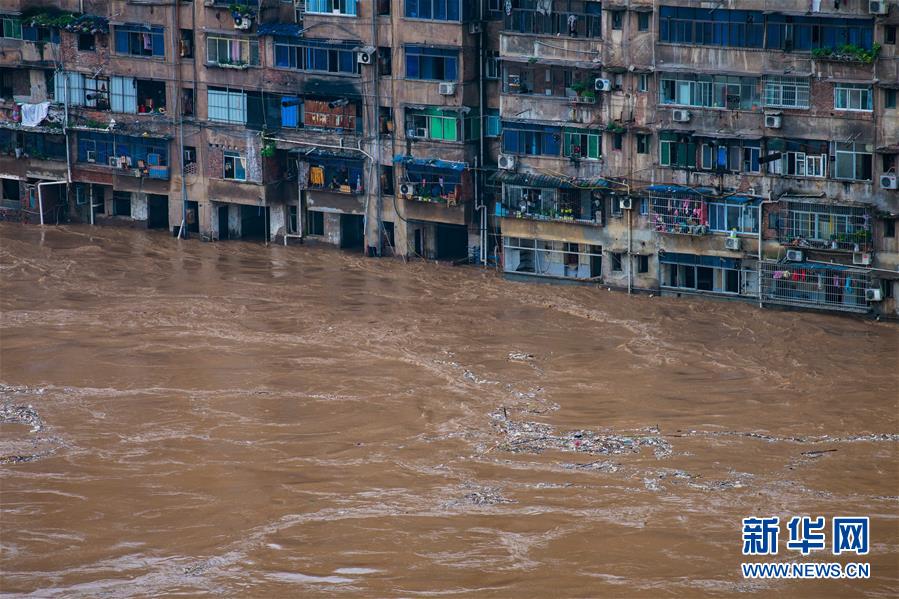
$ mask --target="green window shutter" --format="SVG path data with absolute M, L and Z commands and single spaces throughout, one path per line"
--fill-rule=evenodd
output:
M 563 134 L 563 156 L 572 156 L 572 134 L 567 132 Z
M 594 159 L 598 159 L 600 156 L 599 138 L 600 139 L 599 135 L 594 135 L 592 134 L 587 136 L 588 140 L 587 149 L 587 157 Z
M 435 116 L 431 116 L 428 120 L 429 126 L 429 135 L 431 139 L 438 140 L 444 140 L 444 132 L 443 119 Z
M 659 143 L 660 151 L 660 164 L 665 166 L 670 165 L 670 143 L 664 140 Z
M 444 139 L 448 141 L 459 141 L 459 117 L 443 118 Z
M 692 168 L 696 168 L 696 157 L 697 143 L 687 143 L 686 146 L 686 166 Z

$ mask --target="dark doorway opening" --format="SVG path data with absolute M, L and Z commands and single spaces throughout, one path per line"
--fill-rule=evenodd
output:
M 459 225 L 436 224 L 436 259 L 441 260 L 454 260 L 468 257 L 468 234 L 467 227 Z
M 185 225 L 188 232 L 191 233 L 199 233 L 199 207 L 197 201 L 186 201 L 186 221 Z
M 340 214 L 340 247 L 347 249 L 354 249 L 363 247 L 364 241 L 364 219 L 362 215 Z
M 697 267 L 697 290 L 712 291 L 714 288 L 714 269 L 706 267 Z
M 269 208 L 261 206 L 241 206 L 241 239 L 258 240 L 268 241 Z
M 225 205 L 226 206 L 219 206 L 217 210 L 218 226 L 218 240 L 226 240 L 230 238 L 229 225 L 229 206 Z
M 393 255 L 395 252 L 394 222 L 383 222 L 382 252 L 382 255 Z
M 416 228 L 414 233 L 414 252 L 418 257 L 423 257 L 423 233 L 422 229 Z
M 168 197 L 164 195 L 152 194 L 148 194 L 147 199 L 147 229 L 169 229 L 169 214 Z

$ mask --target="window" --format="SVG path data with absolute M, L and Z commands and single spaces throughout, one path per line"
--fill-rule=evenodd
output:
M 357 16 L 357 4 L 356 0 L 307 0 L 306 5 L 306 13 L 315 14 L 335 14 L 353 16 Z
M 884 89 L 884 109 L 895 109 L 897 106 L 897 89 Z
M 179 46 L 179 55 L 183 58 L 194 58 L 194 39 L 193 30 L 181 29 L 180 31 Z
M 247 119 L 246 98 L 246 94 L 241 90 L 236 90 L 225 88 L 216 88 L 210 87 L 207 92 L 208 119 L 211 121 L 217 121 L 229 123 L 245 124 Z
M 488 108 L 486 116 L 487 123 L 486 137 L 500 137 L 502 132 L 502 125 L 498 109 L 492 109 Z
M 578 99 L 595 103 L 596 99 L 593 90 L 597 73 L 575 68 L 552 65 L 544 65 L 539 63 L 532 64 L 506 64 L 504 70 L 503 93 L 516 94 L 534 94 L 553 97 L 572 98 L 580 91 L 582 96 Z
M 651 13 L 646 11 L 642 11 L 637 13 L 638 19 L 638 31 L 648 31 L 650 26 L 650 21 Z
M 892 238 L 896 236 L 896 219 L 888 218 L 883 221 L 884 223 L 884 230 L 883 237 L 888 238 Z
M 714 231 L 723 232 L 758 233 L 758 206 L 744 201 L 738 201 L 734 200 L 714 201 L 707 204 L 709 228 Z
M 299 128 L 303 126 L 303 119 L 301 115 L 303 107 L 303 102 L 301 98 L 294 96 L 282 96 L 278 103 L 280 107 L 280 126 L 283 128 Z
M 405 13 L 406 18 L 424 19 L 446 21 L 460 21 L 460 0 L 405 0 Z
M 427 139 L 442 141 L 459 141 L 461 137 L 461 120 L 457 113 L 434 108 L 422 109 L 413 109 L 407 108 L 405 114 L 406 138 Z
M 194 116 L 194 88 L 183 88 L 181 97 L 182 103 L 181 107 L 183 116 L 191 117 Z
M 695 168 L 696 164 L 696 145 L 691 136 L 670 132 L 660 132 L 659 150 L 660 152 L 660 165 L 682 168 Z
M 610 253 L 611 269 L 614 272 L 622 272 L 622 253 L 614 253 Z
M 246 181 L 246 158 L 242 156 L 237 152 L 231 151 L 224 151 L 223 174 L 223 178 L 226 179 L 241 181 Z
M 500 78 L 498 52 L 494 50 L 488 50 L 485 68 L 485 78 L 492 80 L 496 80 Z
M 836 110 L 865 111 L 873 111 L 872 98 L 872 90 L 871 86 L 860 84 L 838 83 L 835 86 L 835 96 L 834 105 Z
M 392 47 L 380 47 L 378 50 L 378 71 L 380 76 L 392 76 Z
M 21 30 L 23 40 L 38 43 L 47 43 L 58 44 L 60 40 L 59 33 L 59 29 L 54 27 L 34 26 L 35 27 L 22 25 Z
M 638 92 L 647 92 L 649 87 L 649 75 L 644 73 L 638 75 Z M 638 13 L 641 14 L 647 14 L 645 13 Z
M 884 30 L 884 44 L 895 45 L 896 43 L 896 32 L 897 28 L 896 25 L 885 25 Z
M 871 148 L 868 144 L 849 142 L 835 142 L 835 178 L 851 180 L 872 180 L 872 155 Z
M 79 51 L 95 51 L 95 35 L 87 33 L 83 33 L 78 35 L 77 43 L 77 47 Z
M 649 213 L 649 203 L 648 199 L 644 197 L 645 198 L 640 198 L 639 205 L 639 214 L 642 216 L 647 216 Z
M 760 145 L 759 141 L 737 140 L 728 140 L 721 139 L 703 143 L 701 147 L 701 168 L 707 170 L 753 173 L 760 173 Z
M 196 164 L 197 160 L 197 152 L 196 147 L 190 146 L 184 146 L 183 155 L 183 167 L 187 170 L 188 165 Z
M 307 211 L 306 228 L 306 234 L 312 236 L 320 236 L 324 235 L 324 213 L 319 211 Z
M 140 161 L 149 166 L 168 166 L 168 140 L 155 138 L 135 137 L 103 133 L 79 132 L 77 138 L 77 162 L 92 162 L 99 165 L 116 166 L 111 163 L 110 159 L 124 160 L 124 165 L 133 168 L 138 168 Z
M 505 3 L 498 3 L 503 7 L 504 29 L 508 31 L 537 35 L 566 35 L 574 37 L 601 38 L 601 3 L 587 0 L 569 0 L 558 2 L 555 10 L 547 10 L 543 7 L 538 8 L 536 0 L 510 0 Z M 559 7 L 561 3 L 565 8 Z
M 741 290 L 741 282 L 740 261 L 729 258 L 722 258 L 711 256 L 701 256 L 671 252 L 667 252 L 661 259 L 659 278 L 661 287 L 723 293 L 738 294 Z
M 624 11 L 616 10 L 611 12 L 611 26 L 613 30 L 621 30 L 623 25 Z
M 613 140 L 613 149 L 618 151 L 622 150 L 623 146 L 623 134 L 617 132 L 612 134 Z
M 601 156 L 601 133 L 587 133 L 576 130 L 569 130 L 564 133 L 563 155 L 567 157 L 590 160 L 598 160 Z
M 405 49 L 406 61 L 406 79 L 419 80 L 456 81 L 458 77 L 458 50 L 442 49 L 406 45 Z
M 872 19 L 856 19 L 844 17 L 830 17 L 769 14 L 766 19 L 767 48 L 788 51 L 808 51 L 818 48 L 828 48 L 835 49 L 848 44 L 858 46 L 868 50 L 872 49 L 874 24 Z
M 764 106 L 769 107 L 798 108 L 809 108 L 810 83 L 808 78 L 780 76 L 764 76 L 763 83 L 764 90 L 763 95 Z
M 758 78 L 718 75 L 695 75 L 662 73 L 660 80 L 660 104 L 749 110 L 759 107 Z
M 636 152 L 639 154 L 649 154 L 649 134 L 636 134 Z
M 123 25 L 115 27 L 115 53 L 147 57 L 165 57 L 164 32 L 163 27 L 152 27 L 140 25 Z
M 132 217 L 131 206 L 131 193 L 126 191 L 113 191 L 113 216 Z
M 530 155 L 550 155 L 559 156 L 561 152 L 561 128 L 555 127 L 503 122 L 503 151 L 508 153 Z
M 345 98 L 331 100 L 305 99 L 303 105 L 303 118 L 304 126 L 319 129 L 344 129 L 350 131 L 361 131 L 362 121 L 359 104 L 350 102 Z
M 762 48 L 764 36 L 764 14 L 759 11 L 736 10 L 661 6 L 659 10 L 659 40 L 663 42 L 715 46 Z
M 866 251 L 870 248 L 871 234 L 871 218 L 865 208 L 855 206 L 832 204 L 821 204 L 791 201 L 783 203 L 781 213 L 781 226 L 777 229 L 781 241 L 794 242 L 798 240 L 805 240 L 804 246 L 811 247 L 852 250 L 858 245 L 861 251 Z
M 649 273 L 649 255 L 638 255 L 634 257 L 637 264 L 636 268 L 638 273 Z
M 390 16 L 391 12 L 391 0 L 378 0 L 377 5 L 378 9 L 377 16 Z
M 0 22 L 2 22 L 2 37 L 13 39 L 21 39 L 23 38 L 21 21 L 17 18 L 6 16 L 0 16 Z
M 209 35 L 207 39 L 207 64 L 236 66 L 259 65 L 259 48 L 258 41 L 254 40 L 215 36 Z
M 510 237 L 503 237 L 504 270 L 507 272 L 528 273 L 536 275 L 576 279 L 596 278 L 602 276 L 602 248 L 599 246 L 551 240 Z
M 305 39 L 301 43 L 293 38 L 281 38 L 275 37 L 275 67 L 289 68 L 304 71 L 338 73 L 358 75 L 360 70 L 356 55 L 356 50 L 362 42 L 350 41 L 344 41 L 330 42 L 326 40 Z

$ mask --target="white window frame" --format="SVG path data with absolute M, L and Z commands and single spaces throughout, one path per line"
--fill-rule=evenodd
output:
M 233 90 L 229 88 L 221 89 L 210 89 L 207 89 L 207 118 L 211 121 L 240 124 L 246 124 L 247 115 L 246 98 L 246 93 L 242 90 Z M 212 99 L 216 99 L 215 103 Z
M 222 178 L 227 180 L 242 181 L 247 181 L 247 157 L 239 152 L 226 150 L 223 154 L 223 165 Z M 232 177 L 227 176 L 225 165 L 230 161 L 232 165 Z M 240 165 L 243 171 L 243 177 L 241 178 L 237 176 L 237 165 Z
M 836 83 L 834 87 L 834 110 L 857 112 L 873 112 L 873 90 L 871 86 L 855 84 L 840 83 Z
M 770 75 L 766 75 L 763 79 L 763 87 L 762 98 L 764 107 L 783 108 L 808 109 L 810 105 L 810 82 L 808 78 Z M 792 101 L 787 100 L 792 96 Z
M 206 62 L 213 65 L 232 64 L 243 66 L 259 66 L 258 41 L 245 38 L 230 37 L 209 34 L 206 41 Z M 239 44 L 239 56 L 233 56 L 234 43 Z M 255 57 L 251 44 L 256 44 Z M 224 63 L 222 53 L 224 56 L 225 61 Z

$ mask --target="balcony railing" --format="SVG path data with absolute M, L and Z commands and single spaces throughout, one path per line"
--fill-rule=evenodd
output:
M 689 193 L 675 193 L 661 197 L 650 193 L 650 221 L 655 231 L 661 233 L 687 235 L 705 235 L 710 233 L 707 204 L 701 197 L 688 192 Z
M 784 205 L 779 217 L 778 238 L 781 243 L 790 247 L 851 252 L 869 252 L 872 248 L 871 216 L 864 207 L 788 201 Z

